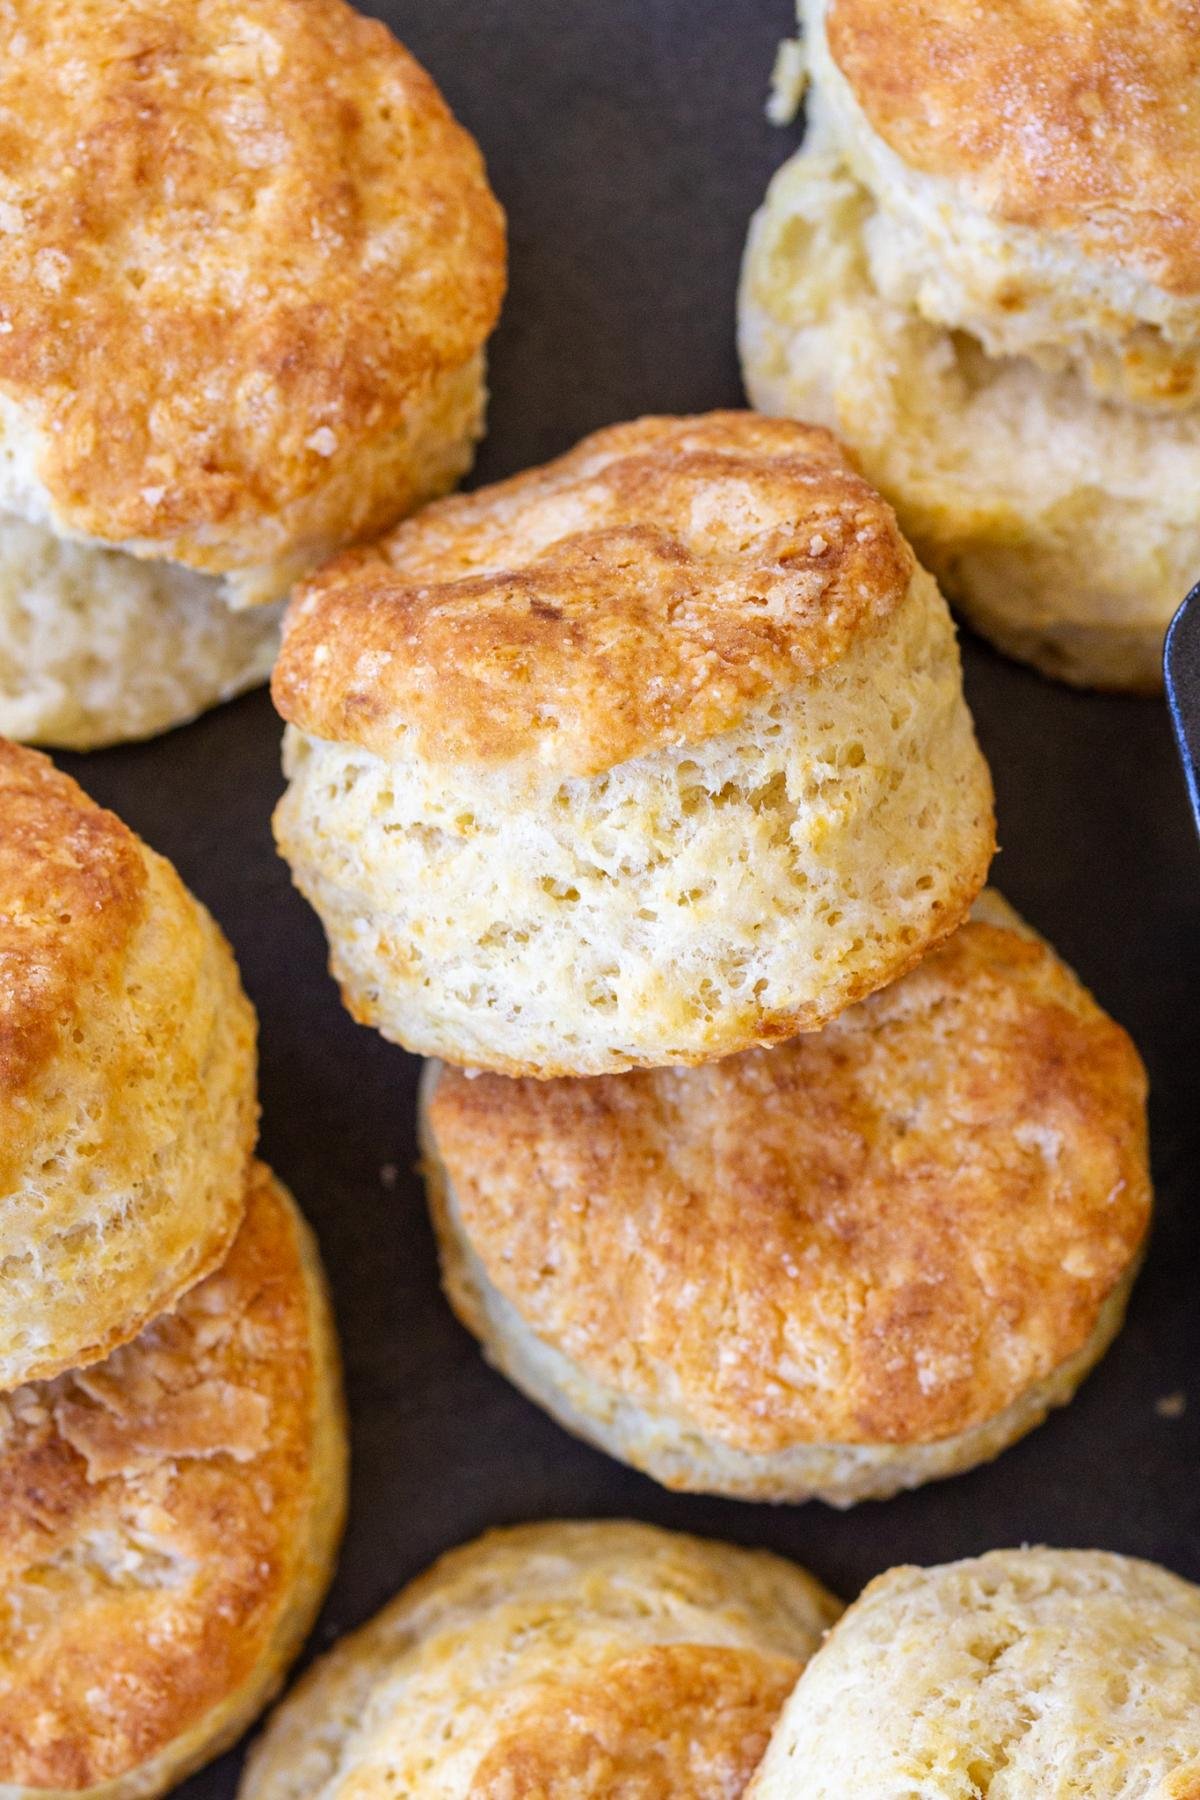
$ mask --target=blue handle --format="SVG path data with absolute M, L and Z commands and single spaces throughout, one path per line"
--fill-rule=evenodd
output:
M 1200 586 L 1199 582 L 1187 596 L 1176 613 L 1166 635 L 1164 651 L 1164 675 L 1170 715 L 1196 826 L 1200 832 Z

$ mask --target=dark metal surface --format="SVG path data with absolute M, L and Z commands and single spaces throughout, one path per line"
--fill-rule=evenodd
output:
M 1200 1047 L 1200 862 L 1162 704 L 1080 695 L 1049 684 L 966 639 L 967 688 L 997 787 L 1002 847 L 995 880 L 1134 1034 L 1150 1067 L 1159 1215 L 1125 1333 L 1071 1406 L 989 1468 L 841 1515 L 818 1505 L 777 1509 L 672 1495 L 573 1441 L 486 1368 L 442 1301 L 414 1163 L 415 1061 L 348 1020 L 325 973 L 322 934 L 272 851 L 268 815 L 279 791 L 277 722 L 264 695 L 252 696 L 156 743 L 61 762 L 177 864 L 231 936 L 262 1023 L 263 1152 L 292 1187 L 318 1230 L 339 1308 L 353 1425 L 353 1502 L 342 1563 L 315 1645 L 360 1622 L 441 1550 L 493 1523 L 553 1515 L 628 1514 L 790 1552 L 846 1596 L 892 1561 L 934 1561 L 1028 1539 L 1148 1554 L 1200 1580 L 1200 1122 L 1195 1075 Z M 737 263 L 748 216 L 795 136 L 768 128 L 761 113 L 775 41 L 789 28 L 789 0 L 478 0 L 411 0 L 378 9 L 427 64 L 483 145 L 512 226 L 512 291 L 493 357 L 491 430 L 477 476 L 490 480 L 564 449 L 587 429 L 646 410 L 693 410 L 739 402 L 732 322 Z M 238 1759 L 231 1755 L 194 1779 L 188 1792 L 213 1800 L 233 1793 Z
M 1194 819 L 1200 831 L 1200 587 L 1199 583 L 1186 597 L 1176 614 L 1167 633 L 1164 650 L 1164 668 L 1167 703 Z

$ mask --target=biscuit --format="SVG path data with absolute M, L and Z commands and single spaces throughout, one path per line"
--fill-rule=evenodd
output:
M 558 461 L 474 494 L 436 503 L 374 548 L 335 561 L 292 601 L 272 691 L 289 729 L 284 756 L 291 784 L 276 813 L 276 838 L 298 884 L 325 922 L 333 968 L 352 1014 L 409 1048 L 465 1065 L 546 1077 L 709 1059 L 810 1029 L 904 971 L 960 921 L 982 883 L 994 844 L 990 783 L 963 699 L 953 627 L 934 583 L 916 564 L 888 508 L 854 472 L 829 434 L 743 412 L 644 420 L 599 432 Z
M 80 750 L 155 735 L 267 679 L 278 648 L 281 604 L 235 611 L 227 605 L 210 578 L 165 561 L 138 561 L 121 553 L 57 537 L 45 527 L 0 516 L 0 736 Z
M 910 974 L 813 1035 L 697 1069 L 640 1072 L 590 1081 L 518 1082 L 428 1066 L 420 1114 L 424 1164 L 448 1298 L 493 1363 L 564 1426 L 670 1487 L 781 1502 L 819 1497 L 839 1507 L 961 1471 L 993 1456 L 1067 1401 L 1118 1330 L 1150 1217 L 1144 1073 L 1133 1047 L 1050 950 L 989 893 L 972 919 Z
M 324 1658 L 279 1708 L 249 1760 L 240 1800 L 331 1800 L 436 1793 L 445 1800 L 511 1800 L 551 1793 L 576 1800 L 626 1794 L 660 1800 L 736 1800 L 760 1756 L 779 1708 L 840 1607 L 810 1576 L 776 1557 L 627 1522 L 543 1523 L 494 1532 L 442 1558 L 369 1623 Z
M 132 1337 L 224 1259 L 240 1223 L 257 1122 L 255 1020 L 229 947 L 206 911 L 185 889 L 172 867 L 39 754 L 0 741 L 0 1283 L 0 1391 L 95 1361 Z
M 891 148 L 861 123 L 861 99 L 828 51 L 819 6 L 807 14 L 815 86 L 808 143 L 776 176 L 749 235 L 739 302 L 739 336 L 746 390 L 763 411 L 820 420 L 844 436 L 867 475 L 892 501 L 918 552 L 971 622 L 1001 648 L 1055 677 L 1085 685 L 1151 691 L 1160 686 L 1162 633 L 1200 563 L 1200 405 L 1192 391 L 1196 299 L 1187 298 L 1186 371 L 1183 342 L 1120 310 L 1110 291 L 1138 286 L 1110 234 L 1128 231 L 1130 256 L 1158 229 L 1152 209 L 1121 225 L 1119 212 L 1074 217 L 1075 238 L 1051 231 L 1057 174 L 1066 182 L 1084 149 L 1059 118 L 1055 142 L 1067 146 L 1048 166 L 1045 212 L 1020 225 L 999 212 L 1006 190 L 989 160 L 968 180 L 954 146 L 962 136 L 1003 168 L 1027 152 L 1035 134 L 1006 132 L 995 106 L 945 112 L 946 153 L 940 162 L 923 145 L 929 107 L 910 110 L 911 129 L 893 116 L 865 8 L 839 1 L 831 18 L 854 21 L 874 83 L 867 91 L 899 148 Z M 972 9 L 984 60 L 1016 24 L 1032 44 L 1062 23 L 1062 10 L 988 7 Z M 931 58 L 942 40 L 934 14 L 894 67 L 897 93 L 925 81 L 941 97 Z M 1072 9 L 1079 26 L 1115 55 L 1107 5 L 1098 14 Z M 880 31 L 901 30 L 913 6 L 874 10 Z M 938 188 L 944 166 L 956 171 L 953 203 Z M 843 45 L 849 28 L 834 40 L 856 78 L 860 64 Z M 1085 287 L 1073 289 L 1065 271 L 1073 258 Z M 1023 262 L 1007 242 L 1014 233 L 1029 254 Z M 1145 389 L 1162 379 L 1161 405 Z M 1042 272 L 1035 296 L 1030 258 Z M 915 171 L 901 154 L 925 157 Z
M 167 0 L 122 9 L 97 0 L 28 0 L 0 66 L 0 110 L 7 130 L 0 198 L 0 513 L 60 537 L 165 566 L 163 609 L 191 590 L 206 609 L 281 598 L 297 575 L 353 539 L 373 535 L 462 476 L 483 426 L 483 345 L 497 318 L 505 281 L 505 227 L 475 143 L 453 118 L 433 82 L 386 30 L 339 0 L 214 0 L 200 8 Z M 112 604 L 101 607 L 91 651 L 119 680 L 121 639 L 110 645 Z M 152 591 L 135 566 L 97 562 L 107 587 L 129 574 L 132 606 L 147 606 Z M 184 684 L 188 644 L 172 657 Z
M 1190 406 L 1200 397 L 1200 108 L 1191 97 L 1200 68 L 1194 22 L 1175 0 L 1110 0 L 1085 8 L 1060 0 L 1021 10 L 998 0 L 903 0 L 882 9 L 872 0 L 802 0 L 807 52 L 826 124 L 878 208 L 869 232 L 871 264 L 885 298 L 941 326 L 968 331 L 993 356 L 1031 355 L 1051 369 L 1073 368 L 1091 392 L 1151 409 Z
M 811 1661 L 781 1716 L 769 1750 L 747 1793 L 755 1800 L 843 1800 L 847 1794 L 871 1795 L 872 1800 L 964 1800 L 991 1792 L 1008 1800 L 1043 1800 L 1051 1794 L 1117 1800 L 1139 1795 L 1185 1800 L 1200 1784 L 1200 1589 L 1151 1563 L 1105 1552 L 1034 1549 L 1000 1551 L 935 1568 L 897 1567 L 870 1584 Z
M 315 1244 L 289 1196 L 262 1165 L 252 1166 L 244 1222 L 224 1265 L 100 1366 L 21 1388 L 0 1401 L 0 1787 L 8 1800 L 86 1793 L 90 1800 L 144 1800 L 160 1794 L 233 1741 L 272 1696 L 311 1624 L 330 1577 L 344 1511 L 346 1458 L 336 1342 Z

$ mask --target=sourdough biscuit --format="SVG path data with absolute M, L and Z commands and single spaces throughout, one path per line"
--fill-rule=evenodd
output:
M 1200 360 L 1200 217 L 1189 172 L 1199 111 L 1181 88 L 1167 107 L 1154 97 L 1198 56 L 1194 29 L 1175 5 L 1017 8 L 993 4 L 932 9 L 918 0 L 885 9 L 839 0 L 828 11 L 815 2 L 804 10 L 814 86 L 807 144 L 777 175 L 749 235 L 739 303 L 739 337 L 747 392 L 764 411 L 819 420 L 839 432 L 896 508 L 905 532 L 970 620 L 1002 648 L 1052 675 L 1081 684 L 1149 691 L 1160 686 L 1162 633 L 1200 563 Z
M 550 1794 L 569 1800 L 636 1794 L 648 1800 L 734 1800 L 753 1771 L 779 1707 L 840 1607 L 807 1574 L 779 1558 L 622 1521 L 532 1525 L 496 1532 L 449 1554 L 315 1667 L 275 1715 L 248 1764 L 240 1800 L 333 1800 L 435 1792 L 445 1800 L 501 1800 Z
M 234 1740 L 273 1694 L 311 1623 L 329 1579 L 344 1511 L 345 1449 L 336 1345 L 315 1244 L 289 1196 L 260 1164 L 250 1173 L 245 1218 L 225 1264 L 134 1340 L 91 1369 L 19 1389 L 0 1401 L 0 1789 L 13 1800 L 84 1794 L 91 1800 L 143 1800 L 162 1793 Z
M 1149 1218 L 1144 1072 L 1132 1046 L 1056 957 L 989 893 L 974 918 L 908 976 L 809 1037 L 704 1067 L 541 1084 L 430 1067 L 424 1081 L 421 1125 L 426 1176 L 449 1300 L 494 1364 L 567 1427 L 669 1486 L 780 1502 L 819 1497 L 841 1506 L 958 1472 L 996 1454 L 1069 1398 L 1118 1330 Z
M 1037 1548 L 1001 1551 L 936 1568 L 896 1568 L 872 1582 L 809 1665 L 786 1707 L 749 1793 L 757 1800 L 840 1800 L 853 1793 L 877 1800 L 963 1800 L 991 1791 L 1010 1800 L 1046 1800 L 1047 1795 L 1086 1795 L 1088 1800 L 1185 1800 L 1200 1786 L 1200 1589 L 1155 1565 L 1117 1554 Z
M 483 345 L 497 318 L 505 280 L 504 223 L 474 141 L 454 120 L 433 82 L 383 27 L 336 0 L 210 0 L 202 8 L 166 0 L 116 8 L 101 0 L 28 0 L 1 31 L 0 110 L 5 132 L 0 194 L 0 562 L 17 571 L 30 553 L 27 532 L 6 537 L 12 520 L 77 545 L 71 590 L 94 574 L 102 589 L 131 581 L 123 610 L 101 596 L 87 650 L 113 683 L 128 675 L 120 611 L 161 612 L 160 636 L 183 595 L 202 609 L 281 598 L 296 576 L 355 538 L 372 535 L 460 478 L 483 426 Z M 250 629 L 227 626 L 227 647 L 209 646 L 215 667 L 190 672 L 186 633 L 170 657 L 181 691 L 169 709 L 176 719 L 258 675 L 260 664 L 229 669 Z M 128 733 L 114 716 L 93 741 L 148 729 L 135 673 Z M 59 742 L 55 708 L 35 714 L 32 735 Z M 161 595 L 127 559 L 161 567 Z M 73 623 L 69 592 L 56 602 Z
M 223 1260 L 239 1226 L 257 1122 L 255 1020 L 230 950 L 216 926 L 168 864 L 43 757 L 0 741 L 0 1271 L 0 1391 L 94 1361 L 127 1340 Z
M 468 1065 L 548 1077 L 708 1059 L 815 1027 L 910 966 L 959 922 L 982 883 L 993 845 L 990 783 L 965 709 L 952 627 L 935 585 L 916 564 L 891 515 L 825 432 L 728 412 L 692 419 L 646 419 L 600 432 L 554 463 L 474 494 L 435 504 L 375 548 L 339 559 L 298 594 L 289 611 L 273 694 L 286 720 L 289 788 L 275 816 L 279 846 L 326 926 L 334 969 L 352 1013 L 408 1047 Z

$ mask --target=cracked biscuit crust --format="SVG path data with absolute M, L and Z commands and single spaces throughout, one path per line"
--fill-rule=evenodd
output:
M 531 762 L 541 771 L 586 777 L 662 748 L 699 743 L 737 725 L 753 706 L 822 676 L 857 642 L 881 631 L 906 597 L 916 564 L 888 505 L 858 476 L 833 437 L 822 429 L 728 411 L 694 418 L 645 418 L 595 433 L 557 461 L 486 489 L 433 504 L 370 551 L 351 552 L 309 583 L 290 609 L 272 692 L 284 718 L 320 738 L 358 745 L 386 758 L 407 745 L 428 760 L 482 766 Z
M 262 1165 L 254 1165 L 244 1223 L 225 1264 L 103 1364 L 12 1392 L 0 1401 L 0 1782 L 4 1792 L 86 1790 L 117 1796 L 160 1792 L 233 1738 L 268 1697 L 307 1629 L 330 1572 L 343 1506 L 344 1455 L 335 1350 L 316 1252 L 290 1198 Z

